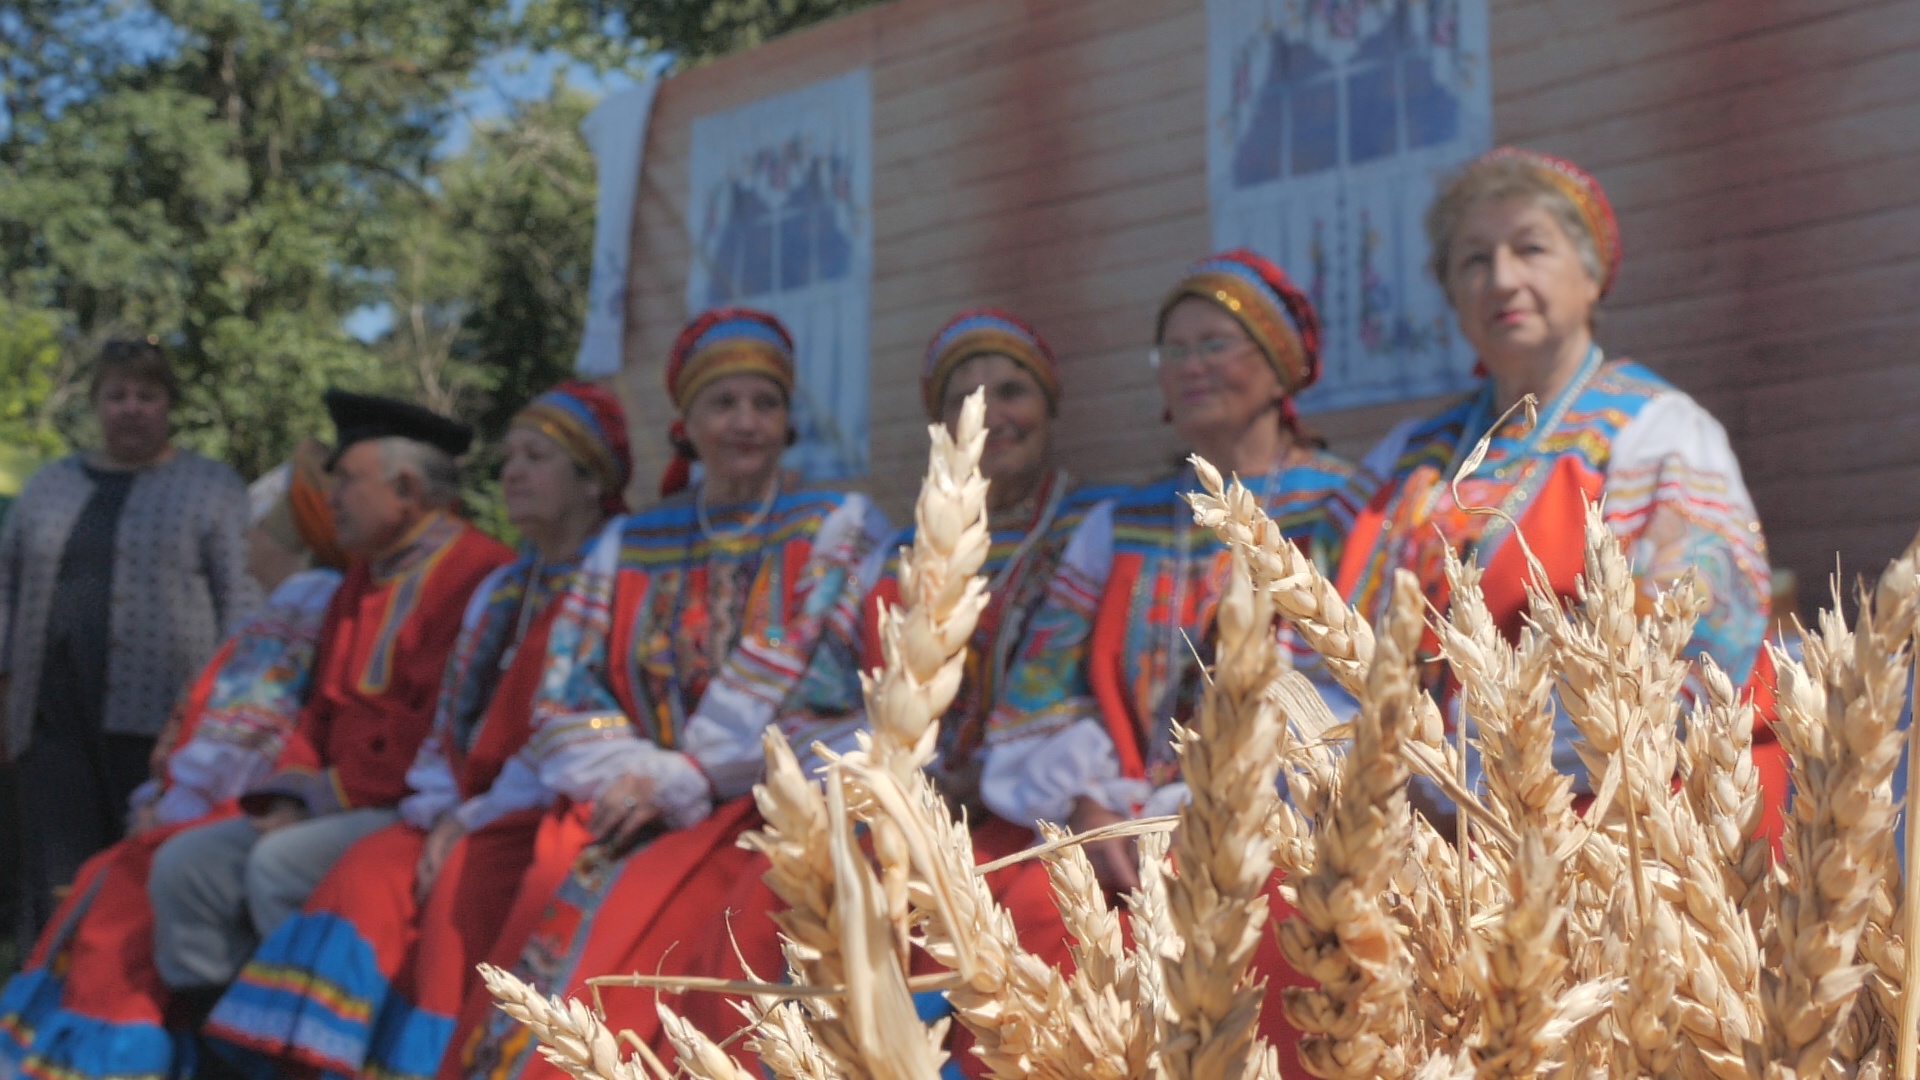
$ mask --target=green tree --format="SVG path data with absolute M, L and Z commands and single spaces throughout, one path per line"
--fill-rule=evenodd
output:
M 23 308 L 0 297 L 0 447 L 26 460 L 44 460 L 62 453 L 67 447 L 55 420 L 70 402 L 75 381 L 66 366 L 70 359 L 61 347 L 61 324 L 48 312 Z
M 318 395 L 330 383 L 410 395 L 490 419 L 498 393 L 515 392 L 552 371 L 580 317 L 570 287 L 541 281 L 529 306 L 500 265 L 515 252 L 559 258 L 554 279 L 585 278 L 585 251 L 557 242 L 592 224 L 591 183 L 559 193 L 527 191 L 536 169 L 498 164 L 517 122 L 476 139 L 466 154 L 444 161 L 435 155 L 456 117 L 457 100 L 483 58 L 514 49 L 562 47 L 605 67 L 636 64 L 636 53 L 554 0 L 519 6 L 507 0 L 285 0 L 0 0 L 0 67 L 8 125 L 0 139 L 0 296 L 63 326 L 64 378 L 84 378 L 83 363 L 100 340 L 118 334 L 158 334 L 180 366 L 185 391 L 177 413 L 182 440 L 253 475 L 280 459 L 297 437 L 325 433 Z M 395 306 L 396 333 L 370 347 L 342 331 L 345 314 L 381 302 Z M 553 236 L 475 235 L 474 228 L 550 227 L 566 222 Z M 517 181 L 496 194 L 471 193 L 473 175 Z M 536 356 L 510 353 L 508 342 L 541 342 Z M 519 317 L 552 320 L 552 326 L 515 327 Z M 509 358 L 504 374 L 486 368 Z
M 870 5 L 878 0 L 601 0 L 592 10 L 615 13 L 623 19 L 632 37 L 661 52 L 671 53 L 684 65 L 753 46 L 783 34 Z
M 390 370 L 406 373 L 425 404 L 473 420 L 484 445 L 470 465 L 470 501 L 483 521 L 504 531 L 496 486 L 497 446 L 513 415 L 525 402 L 570 374 L 587 306 L 594 223 L 595 163 L 578 127 L 594 101 L 577 91 L 557 84 L 547 99 L 527 103 L 510 115 L 476 125 L 466 151 L 437 164 L 433 195 L 419 197 L 385 258 L 394 269 L 384 297 L 394 312 L 393 327 L 375 346 Z

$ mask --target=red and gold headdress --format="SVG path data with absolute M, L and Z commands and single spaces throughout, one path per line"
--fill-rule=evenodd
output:
M 1622 249 L 1618 222 L 1609 199 L 1597 179 L 1570 161 L 1545 153 L 1514 147 L 1501 147 L 1489 152 L 1480 160 L 1487 161 L 1511 160 L 1526 164 L 1572 203 L 1579 213 L 1593 243 L 1601 274 L 1600 293 L 1603 297 L 1609 291 L 1617 276 L 1621 261 Z

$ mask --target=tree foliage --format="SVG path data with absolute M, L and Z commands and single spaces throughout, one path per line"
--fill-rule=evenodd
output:
M 7 121 L 0 146 L 0 332 L 18 311 L 53 329 L 59 357 L 36 368 L 56 385 L 0 397 L 0 440 L 18 408 L 74 434 L 72 389 L 100 340 L 123 334 L 158 335 L 180 367 L 184 391 L 176 416 L 182 440 L 253 475 L 280 459 L 298 436 L 325 433 L 319 392 L 333 384 L 417 397 L 498 429 L 510 407 L 566 369 L 583 312 L 593 213 L 591 160 L 576 128 L 588 102 L 566 92 L 478 128 L 462 154 L 439 154 L 479 62 L 507 51 L 560 47 L 604 67 L 633 66 L 638 54 L 558 0 L 265 0 L 0 0 L 0 64 Z M 390 304 L 395 322 L 383 341 L 361 342 L 342 329 L 346 314 Z M 0 364 L 24 363 L 0 348 Z
M 658 51 L 672 54 L 684 65 L 756 45 L 777 36 L 872 4 L 878 0 L 600 0 L 601 9 L 620 15 L 634 37 Z
M 568 371 L 585 311 L 593 225 L 593 163 L 577 127 L 591 101 L 565 88 L 474 126 L 462 152 L 443 152 L 484 59 L 556 49 L 600 70 L 638 71 L 662 51 L 686 63 L 751 45 L 872 0 L 149 0 L 0 0 L 0 399 L 0 443 L 42 454 L 90 439 L 83 387 L 98 344 L 115 335 L 157 336 L 174 356 L 185 388 L 175 416 L 182 441 L 254 475 L 281 459 L 300 436 L 327 433 L 319 395 L 329 384 L 410 396 L 478 423 L 484 437 L 498 437 L 515 407 Z M 391 328 L 371 343 L 349 335 L 342 320 L 365 309 L 391 311 Z

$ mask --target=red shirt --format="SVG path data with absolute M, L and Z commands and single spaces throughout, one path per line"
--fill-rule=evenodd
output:
M 310 813 L 397 805 L 408 789 L 404 777 L 430 727 L 447 667 L 470 596 L 488 574 L 514 557 L 508 548 L 457 518 L 440 513 L 421 524 L 410 543 L 393 555 L 353 564 L 328 608 L 316 657 L 312 692 L 278 762 L 277 772 L 248 794 L 250 804 L 273 794 L 302 798 Z

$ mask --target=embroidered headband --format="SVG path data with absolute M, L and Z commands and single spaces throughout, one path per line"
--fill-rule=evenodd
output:
M 348 560 L 337 544 L 332 511 L 327 500 L 325 463 L 330 451 L 312 438 L 298 443 L 290 460 L 267 473 L 250 486 L 252 524 L 264 531 L 289 552 L 306 552 L 315 566 L 343 569 Z
M 623 409 L 616 395 L 605 387 L 579 380 L 568 380 L 542 394 L 516 414 L 511 424 L 538 430 L 559 444 L 574 460 L 593 471 L 603 487 L 603 509 L 611 515 L 625 512 L 624 490 L 631 474 L 631 454 Z
M 1320 376 L 1319 321 L 1310 301 L 1275 263 L 1247 249 L 1235 249 L 1207 258 L 1194 265 L 1161 305 L 1156 325 L 1155 341 L 1163 336 L 1168 315 L 1179 302 L 1194 296 L 1220 306 L 1236 319 L 1265 354 L 1288 396 L 1308 389 Z
M 1537 175 L 1570 201 L 1580 216 L 1594 246 L 1601 274 L 1600 295 L 1605 296 L 1616 279 L 1621 262 L 1622 248 L 1617 219 L 1609 199 L 1597 179 L 1570 161 L 1540 152 L 1513 147 L 1501 147 L 1489 152 L 1479 160 L 1487 162 L 1509 160 L 1524 163 Z
M 760 374 L 774 381 L 790 401 L 795 382 L 794 344 L 790 333 L 775 315 L 743 306 L 709 310 L 689 322 L 676 337 L 670 354 L 665 377 L 668 394 L 683 415 L 700 390 L 723 376 L 741 373 Z M 669 432 L 676 453 L 661 478 L 660 492 L 665 497 L 683 489 L 690 483 L 693 460 L 683 421 L 676 420 Z
M 675 339 L 666 373 L 666 387 L 677 409 L 683 413 L 700 390 L 722 376 L 745 372 L 763 375 L 775 381 L 790 397 L 794 383 L 794 345 L 790 334 L 774 315 L 749 308 L 723 308 L 705 312 L 688 324 Z
M 1049 346 L 1032 327 L 1008 312 L 992 308 L 978 308 L 958 314 L 938 331 L 927 348 L 923 373 L 923 399 L 930 418 L 939 420 L 947 385 L 954 372 L 969 359 L 988 354 L 1005 355 L 1031 373 L 1047 398 L 1049 415 L 1057 415 L 1061 385 L 1056 361 Z

